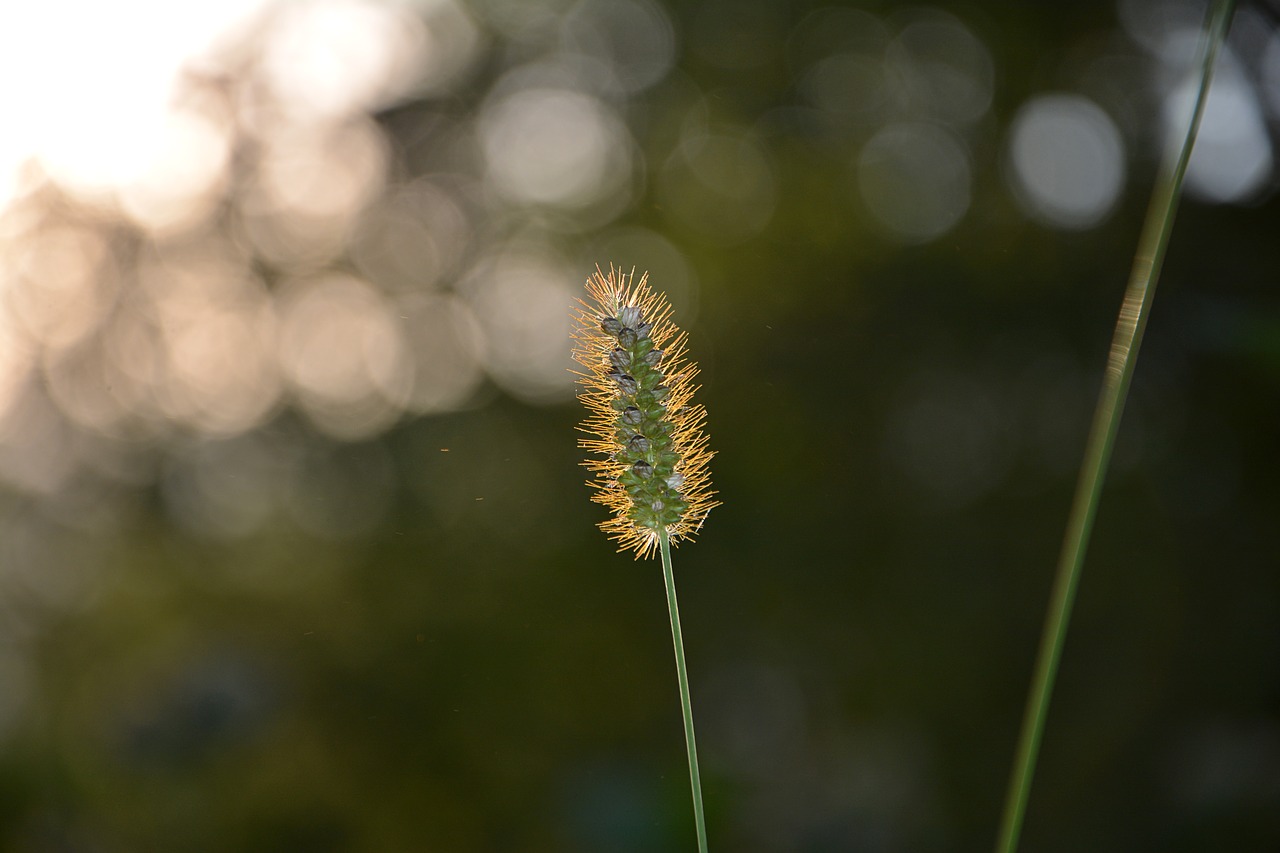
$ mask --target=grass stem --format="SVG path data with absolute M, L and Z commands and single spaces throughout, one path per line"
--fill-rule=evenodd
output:
M 1055 679 L 1084 558 L 1112 450 L 1173 225 L 1177 203 L 1209 91 L 1216 56 L 1226 34 L 1234 4 L 1233 0 L 1217 0 L 1211 11 L 1202 53 L 1198 94 L 1179 150 L 1167 153 L 1156 182 L 1119 316 L 1068 522 L 1025 714 L 996 849 L 998 853 L 1014 853 L 1017 847 Z
M 664 527 L 660 535 L 660 550 L 667 595 L 677 669 L 679 690 L 682 709 L 699 853 L 707 853 L 708 849 L 695 735 L 689 687 L 672 564 L 669 537 Z

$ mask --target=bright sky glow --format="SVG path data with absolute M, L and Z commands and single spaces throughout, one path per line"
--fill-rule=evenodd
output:
M 169 0 L 115 0 L 106 4 L 89 0 L 0 3 L 0 102 L 6 110 L 4 142 L 0 144 L 0 174 L 9 174 L 27 158 L 36 158 L 58 181 L 87 196 L 103 195 L 140 177 L 148 165 L 164 128 L 182 67 L 207 55 L 218 39 L 262 9 L 265 0 L 240 0 L 174 3 Z M 0 195 L 0 209 L 8 199 Z
M 809 157 L 826 158 L 830 188 L 860 214 L 822 227 L 875 230 L 876 245 L 919 245 L 948 237 L 967 216 L 990 225 L 988 181 L 1005 121 L 991 107 L 1005 87 L 980 27 L 938 8 L 818 9 L 773 42 L 794 83 L 788 102 L 735 107 L 731 93 L 706 90 L 676 69 L 683 50 L 705 39 L 694 26 L 682 31 L 659 0 L 59 0 L 0 2 L 0 439 L 0 485 L 51 496 L 88 466 L 143 483 L 155 474 L 117 449 L 129 441 L 172 454 L 177 435 L 227 442 L 250 435 L 285 409 L 299 410 L 314 431 L 337 441 L 374 439 L 402 418 L 474 406 L 489 385 L 536 404 L 569 396 L 565 313 L 585 263 L 611 259 L 654 272 L 688 321 L 697 307 L 698 282 L 679 234 L 721 246 L 748 245 L 800 211 L 794 168 Z M 1007 130 L 1004 176 L 1026 215 L 1061 229 L 1101 223 L 1125 188 L 1126 144 L 1146 144 L 1157 116 L 1116 105 L 1080 84 L 1110 112 L 1077 95 L 1032 97 Z M 1266 109 L 1280 115 L 1280 37 L 1255 22 L 1252 54 L 1225 52 L 1188 180 L 1188 192 L 1218 203 L 1256 201 L 1272 183 L 1274 159 Z M 1198 32 L 1182 0 L 1122 0 L 1121 15 L 1172 117 L 1186 105 L 1183 81 Z M 654 231 L 610 225 L 644 203 Z M 757 64 L 729 39 L 724 68 Z

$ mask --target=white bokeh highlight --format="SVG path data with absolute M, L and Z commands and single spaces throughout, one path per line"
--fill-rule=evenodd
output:
M 1274 168 L 1272 146 L 1258 97 L 1253 87 L 1233 63 L 1224 62 L 1213 80 L 1187 172 L 1185 187 L 1189 195 L 1211 203 L 1230 203 L 1249 201 L 1269 184 Z M 1165 103 L 1164 120 L 1170 146 L 1180 142 L 1199 89 L 1198 80 L 1188 80 L 1176 89 Z
M 1113 208 L 1125 183 L 1125 150 L 1120 132 L 1107 114 L 1090 100 L 1076 95 L 1052 94 L 1033 98 L 1019 110 L 1009 131 L 1007 179 L 1023 210 L 1031 217 L 1051 226 L 1066 229 L 1086 229 L 1099 224 Z
M 856 176 L 862 200 L 877 222 L 904 244 L 928 243 L 950 231 L 967 212 L 971 201 L 971 167 L 968 153 L 952 134 L 943 128 L 928 123 L 902 123 L 885 127 L 865 144 L 856 161 Z
M 479 121 L 480 142 L 489 176 L 500 193 L 517 203 L 571 207 L 585 207 L 626 188 L 630 173 L 632 144 L 627 130 L 611 108 L 592 96 L 565 89 L 531 88 L 509 93 L 484 107 Z

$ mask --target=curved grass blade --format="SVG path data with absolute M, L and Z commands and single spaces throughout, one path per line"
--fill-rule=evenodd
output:
M 1218 50 L 1223 43 L 1234 6 L 1233 0 L 1217 0 L 1212 8 L 1202 46 L 1199 90 L 1180 150 L 1168 152 L 1157 179 L 1119 316 L 1068 522 L 1025 714 L 996 849 L 1000 853 L 1013 853 L 1017 847 L 1056 674 L 1087 547 L 1104 480 L 1160 272 L 1172 231 L 1177 203 L 1206 102 Z

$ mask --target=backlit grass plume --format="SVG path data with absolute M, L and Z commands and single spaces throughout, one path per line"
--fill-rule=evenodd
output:
M 599 269 L 586 283 L 587 296 L 575 310 L 574 357 L 587 371 L 578 373 L 582 399 L 590 413 L 580 428 L 590 436 L 579 443 L 594 456 L 584 464 L 596 476 L 588 483 L 594 490 L 593 499 L 611 509 L 612 517 L 599 526 L 620 544 L 620 550 L 634 549 L 637 558 L 660 553 L 672 632 L 684 726 L 699 853 L 708 849 L 688 678 L 685 661 L 670 546 L 697 533 L 714 502 L 707 469 L 711 455 L 703 429 L 705 410 L 692 402 L 697 366 L 686 359 L 685 334 L 670 321 L 671 309 L 664 296 L 649 289 L 646 274 L 639 281 L 611 267 L 607 275 Z
M 685 334 L 670 321 L 671 309 L 664 295 L 649 289 L 646 274 L 638 281 L 611 268 L 607 275 L 598 269 L 586 284 L 588 296 L 575 311 L 574 358 L 587 369 L 579 374 L 580 398 L 591 412 L 580 428 L 591 436 L 579 444 L 594 455 L 584 465 L 595 474 L 593 499 L 611 510 L 614 515 L 599 526 L 625 549 L 635 549 L 637 558 L 650 556 L 658 550 L 661 532 L 665 530 L 673 545 L 694 535 L 715 503 L 709 487 L 707 437 L 703 429 L 705 410 L 692 402 L 697 366 L 686 359 Z

